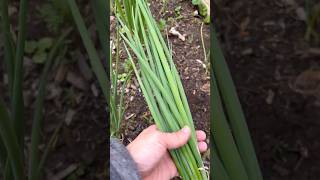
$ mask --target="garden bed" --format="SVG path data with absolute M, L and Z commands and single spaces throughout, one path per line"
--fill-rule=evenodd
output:
M 216 25 L 219 33 L 223 51 L 232 73 L 245 114 L 263 174 L 266 180 L 286 180 L 318 179 L 320 170 L 319 142 L 320 130 L 319 95 L 315 88 L 319 85 L 319 55 L 313 49 L 319 49 L 319 45 L 305 40 L 306 24 L 300 18 L 296 8 L 304 8 L 304 1 L 251 1 L 239 2 L 228 0 L 218 3 L 218 8 Z M 294 8 L 289 2 L 296 2 L 298 6 Z

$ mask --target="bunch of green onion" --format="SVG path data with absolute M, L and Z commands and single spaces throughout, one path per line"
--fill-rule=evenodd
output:
M 178 72 L 173 62 L 172 54 L 172 50 L 168 48 L 152 15 L 148 6 L 144 0 L 122 1 L 116 0 L 117 10 L 117 17 L 120 23 L 122 39 L 125 41 L 125 46 L 128 56 L 132 63 L 136 75 L 146 101 L 157 126 L 162 132 L 170 132 L 177 131 L 185 126 L 189 126 L 192 131 L 191 137 L 187 144 L 180 148 L 170 151 L 171 156 L 175 163 L 179 173 L 183 179 L 202 180 L 208 179 L 206 171 L 199 151 L 197 147 L 197 143 L 194 126 L 187 100 Z M 137 58 L 137 64 L 133 60 L 133 56 Z

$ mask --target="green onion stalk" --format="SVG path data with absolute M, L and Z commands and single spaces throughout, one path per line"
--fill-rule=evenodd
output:
M 208 174 L 204 165 L 199 151 L 197 147 L 197 143 L 193 121 L 185 93 L 177 70 L 174 64 L 172 54 L 172 49 L 168 46 L 164 40 L 155 20 L 154 19 L 147 4 L 144 0 L 122 1 L 116 0 L 117 11 L 116 14 L 119 22 L 120 34 L 125 43 L 124 46 L 131 62 L 143 94 L 147 103 L 154 120 L 159 130 L 165 132 L 172 132 L 177 131 L 186 126 L 190 127 L 192 131 L 191 137 L 187 144 L 180 148 L 170 151 L 171 156 L 175 164 L 182 179 L 203 180 L 209 179 Z M 136 62 L 132 59 L 135 58 Z
M 212 158 L 214 161 L 214 169 L 212 170 L 214 179 L 229 180 L 237 179 L 246 180 L 262 180 L 263 178 L 255 152 L 254 148 L 241 106 L 232 77 L 222 51 L 218 42 L 217 35 L 212 24 L 211 26 L 211 46 L 213 54 L 211 61 L 212 69 L 211 75 L 212 89 L 212 114 L 211 135 L 212 139 L 211 140 L 214 151 Z

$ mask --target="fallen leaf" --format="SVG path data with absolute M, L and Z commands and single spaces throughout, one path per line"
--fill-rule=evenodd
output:
M 6 74 L 3 74 L 3 83 L 6 85 L 9 83 L 8 76 L 7 72 Z
M 48 90 L 48 95 L 46 97 L 47 101 L 48 100 L 54 99 L 60 96 L 62 92 L 62 88 L 57 86 L 55 83 L 51 83 L 48 85 L 47 92 Z
M 291 89 L 299 93 L 307 95 L 319 95 L 320 91 L 320 70 L 306 70 L 299 75 L 294 82 L 293 85 L 290 85 Z
M 75 164 L 72 164 L 70 165 L 66 168 L 56 174 L 49 178 L 51 180 L 60 180 L 64 179 L 78 168 L 79 167 Z
M 204 92 L 209 93 L 210 91 L 210 83 L 207 83 L 203 85 L 200 89 Z
M 126 116 L 125 117 L 124 119 L 127 120 L 131 118 L 136 114 L 132 113 Z
M 97 88 L 94 83 L 93 85 L 92 83 L 91 88 L 92 91 L 94 96 L 97 97 L 98 97 L 99 93 Z
M 67 67 L 64 65 L 60 65 L 55 76 L 55 82 L 60 83 L 64 80 L 67 72 Z
M 244 56 L 253 54 L 253 49 L 252 48 L 248 48 L 242 51 L 242 55 L 244 55 Z
M 267 99 L 266 97 L 266 103 L 270 105 L 274 102 L 273 101 L 275 94 L 270 88 L 268 91 Z
M 81 54 L 79 54 L 79 58 L 77 62 L 78 66 L 79 69 L 84 78 L 88 81 L 92 79 L 93 75 L 92 71 L 83 55 Z
M 8 12 L 9 17 L 10 17 L 17 12 L 17 8 L 14 6 L 9 5 Z
M 303 21 L 307 21 L 307 15 L 304 8 L 300 7 L 299 6 L 296 10 L 296 13 L 299 20 Z
M 286 176 L 290 173 L 289 170 L 277 164 L 276 164 L 271 168 L 273 169 L 279 174 L 282 176 Z
M 185 35 L 183 35 L 178 31 L 174 28 L 176 27 L 172 27 L 169 31 L 169 33 L 173 35 L 178 37 L 180 40 L 185 41 L 186 39 Z
M 249 31 L 248 33 L 247 28 L 250 22 L 250 18 L 248 17 L 247 17 L 241 22 L 240 27 L 240 35 L 241 37 L 245 37 L 249 35 Z
M 282 2 L 286 5 L 295 7 L 296 5 L 297 7 L 297 4 L 295 0 L 282 0 Z
M 79 89 L 84 90 L 84 91 L 88 89 L 88 87 L 85 81 L 82 77 L 75 73 L 71 71 L 69 73 L 68 71 L 67 78 L 66 77 L 67 81 L 75 87 Z
M 76 114 L 76 111 L 72 109 L 69 109 L 66 114 L 65 118 L 65 122 L 68 127 L 71 123 L 75 114 Z
M 320 55 L 320 48 L 310 48 L 308 51 L 310 54 L 319 55 Z
M 206 65 L 201 61 L 202 60 L 196 59 L 196 62 L 200 63 L 203 67 L 205 69 L 206 69 Z

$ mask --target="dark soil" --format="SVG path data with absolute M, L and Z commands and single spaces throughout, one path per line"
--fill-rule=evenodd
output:
M 319 46 L 304 39 L 306 28 L 305 22 L 300 20 L 296 12 L 296 8 L 284 3 L 289 1 L 265 1 L 261 0 L 237 1 L 228 0 L 219 2 L 216 25 L 227 61 L 231 70 L 245 114 L 263 174 L 266 180 L 303 180 L 308 179 L 312 180 L 319 179 L 320 173 L 320 122 L 320 98 L 319 94 L 320 72 L 320 65 Z M 296 0 L 298 7 L 304 7 L 303 1 Z M 318 53 L 314 53 L 316 47 Z
M 103 96 L 95 97 L 91 91 L 89 85 L 87 90 L 79 90 L 63 80 L 61 84 L 54 81 L 54 79 L 50 78 L 47 93 L 49 96 L 45 102 L 45 113 L 43 130 L 42 135 L 43 141 L 40 146 L 41 150 L 47 145 L 55 130 L 62 125 L 58 134 L 55 138 L 55 143 L 49 154 L 47 162 L 44 169 L 45 175 L 48 179 L 52 179 L 56 175 L 64 171 L 69 167 L 75 167 L 74 172 L 70 172 L 67 176 L 74 176 L 78 179 L 104 179 L 106 171 L 107 149 L 107 122 L 108 116 L 105 107 L 105 100 Z M 25 77 L 24 89 L 25 103 L 26 108 L 24 117 L 26 121 L 27 125 L 25 141 L 28 147 L 30 145 L 31 127 L 32 119 L 34 115 L 35 97 L 37 84 L 41 68 L 35 68 L 29 75 Z M 1 77 L 0 86 L 1 97 L 6 97 L 8 94 L 7 87 Z M 69 126 L 65 122 L 68 111 L 72 111 L 75 113 Z M 3 65 L 0 63 L 0 74 L 3 74 Z M 38 65 L 31 64 L 32 67 L 25 67 L 28 69 Z M 52 95 L 56 91 L 62 91 L 58 94 Z M 55 75 L 57 71 L 54 71 L 50 74 Z M 97 88 L 100 87 L 96 84 Z
M 75 179 L 84 180 L 105 179 L 107 171 L 107 143 L 108 137 L 107 132 L 108 114 L 106 110 L 106 101 L 99 89 L 99 84 L 96 82 L 95 77 L 90 70 L 85 72 L 80 70 L 79 59 L 83 59 L 81 67 L 89 68 L 89 59 L 85 56 L 86 52 L 83 48 L 82 43 L 77 31 L 75 31 L 68 37 L 69 43 L 69 49 L 66 57 L 62 60 L 57 57 L 56 61 L 63 61 L 60 65 L 55 67 L 51 70 L 47 84 L 47 91 L 45 103 L 44 119 L 42 135 L 43 141 L 39 148 L 43 151 L 53 134 L 55 130 L 59 129 L 57 136 L 55 136 L 54 144 L 49 154 L 44 170 L 44 179 L 55 179 L 56 176 L 66 173 L 63 179 Z M 23 86 L 25 106 L 26 107 L 24 117 L 27 125 L 25 138 L 26 148 L 30 147 L 30 142 L 32 119 L 34 116 L 35 98 L 37 94 L 38 82 L 44 65 L 34 63 L 30 57 L 26 55 L 24 61 L 24 86 Z M 48 37 L 55 38 L 56 36 L 46 28 L 45 24 L 40 18 L 36 10 L 43 3 L 38 3 L 31 1 L 36 6 L 30 6 L 30 15 L 29 13 L 27 40 L 38 40 L 43 37 Z M 0 66 L 0 96 L 8 101 L 8 94 L 7 85 L 4 80 L 4 65 L 1 61 Z M 68 54 L 73 50 L 78 50 L 83 53 L 76 59 Z M 3 59 L 3 50 L 1 47 L 0 52 L 0 59 Z M 12 14 L 12 19 L 17 18 L 17 12 Z M 13 2 L 12 7 L 16 7 L 19 5 Z M 15 30 L 16 23 L 12 26 Z M 76 38 L 79 43 L 74 43 Z M 68 80 L 68 75 L 73 77 Z M 30 152 L 27 148 L 25 152 Z

